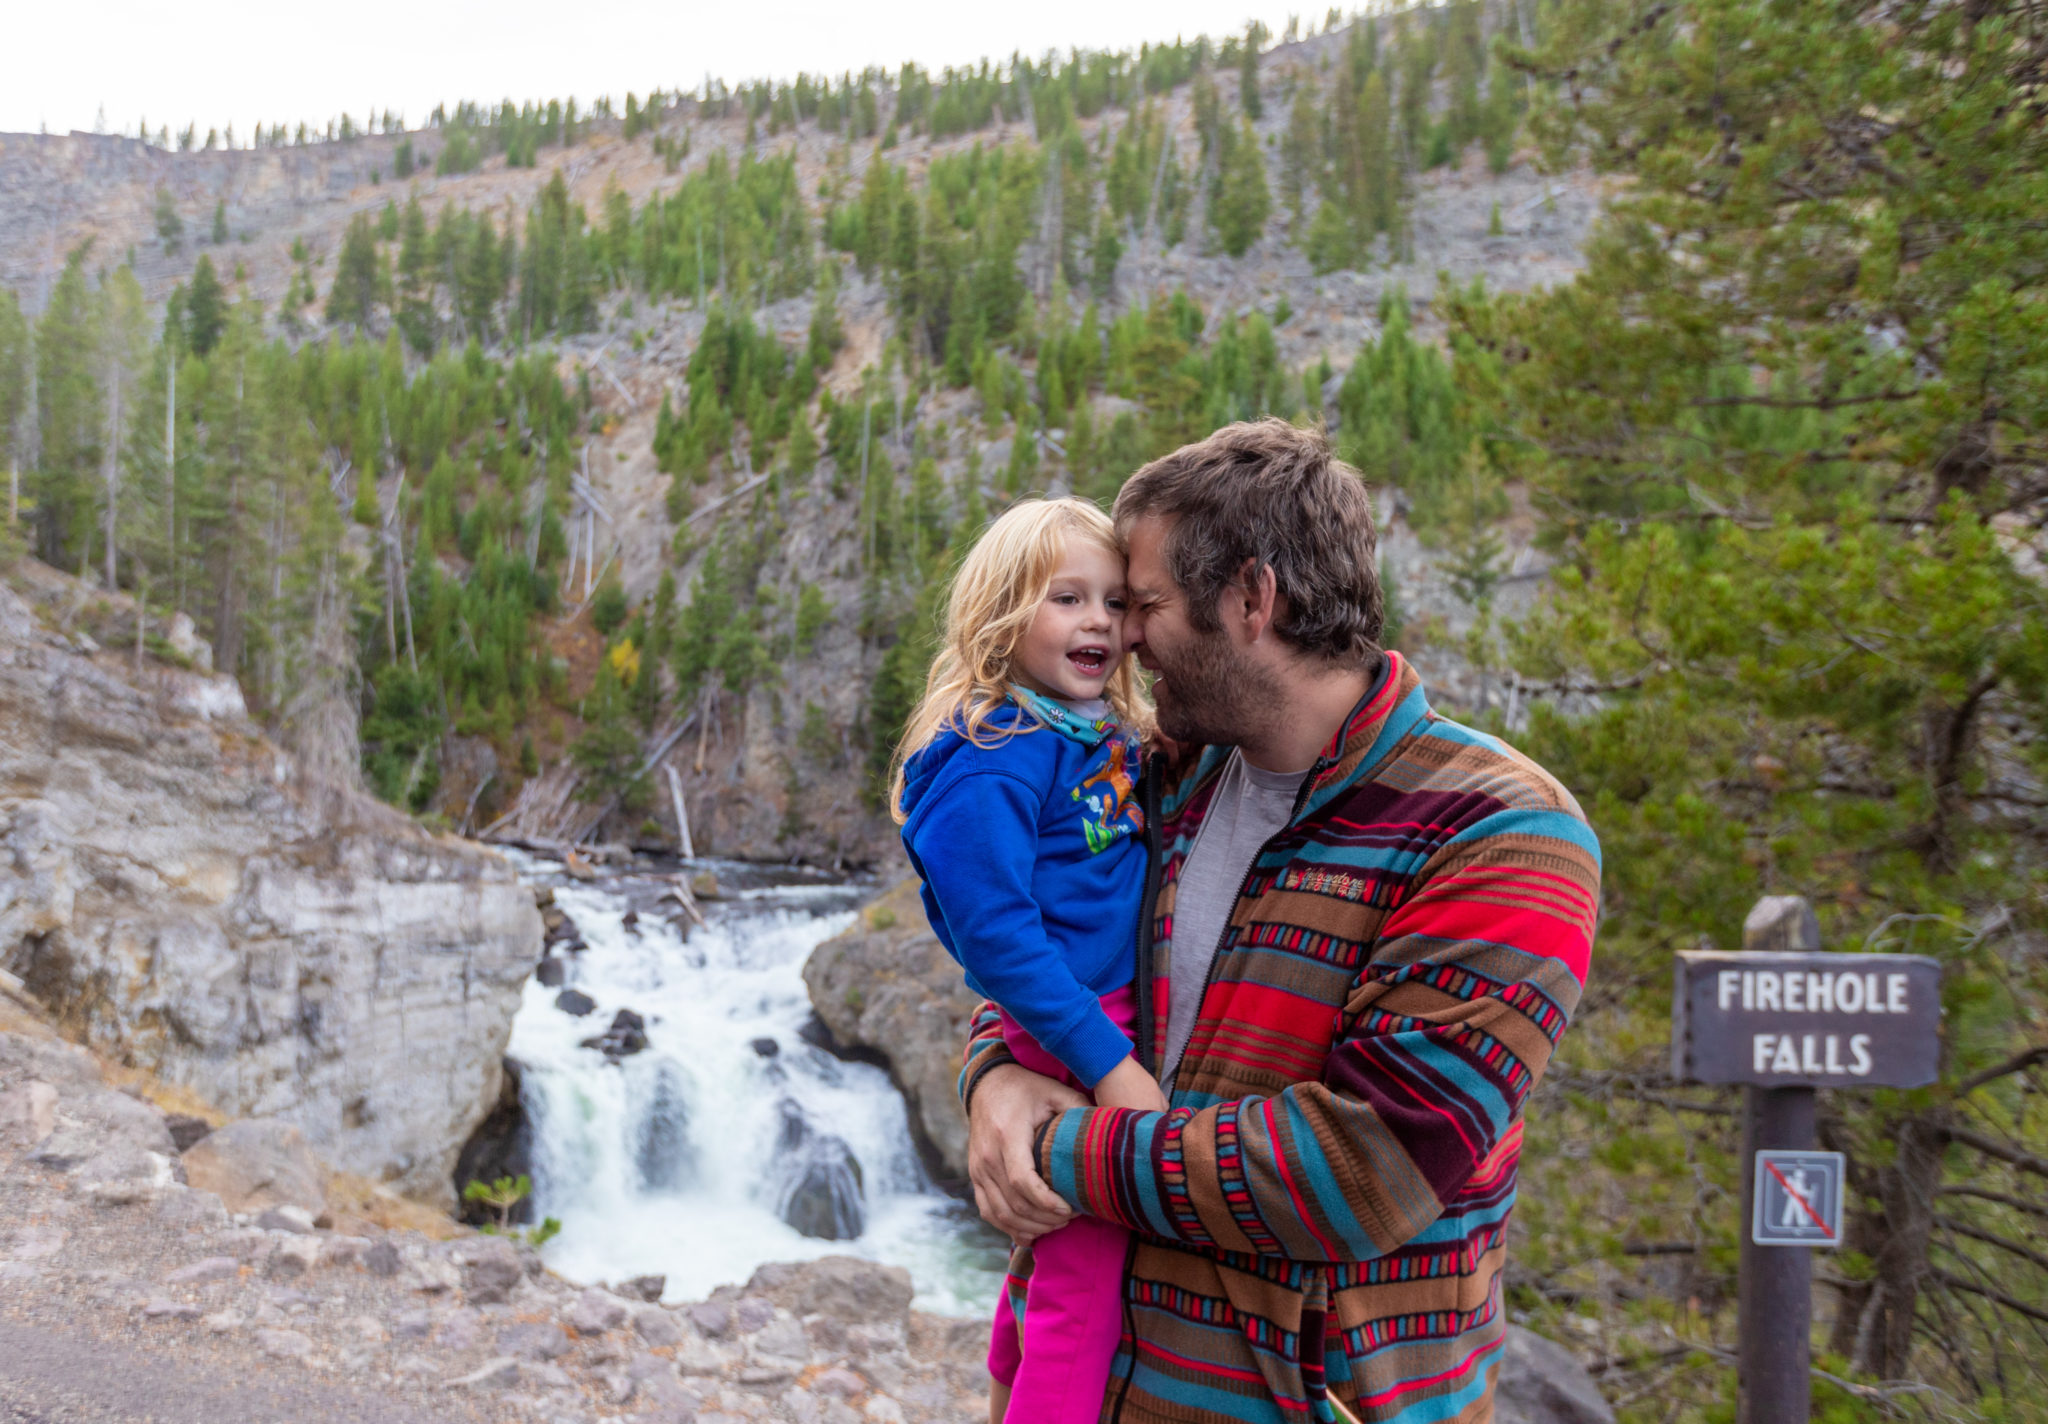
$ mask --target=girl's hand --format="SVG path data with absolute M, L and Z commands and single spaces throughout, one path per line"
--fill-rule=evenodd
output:
M 1093 1096 L 1097 1105 L 1151 1112 L 1165 1112 L 1169 1107 L 1160 1084 L 1132 1057 L 1127 1057 L 1096 1085 Z

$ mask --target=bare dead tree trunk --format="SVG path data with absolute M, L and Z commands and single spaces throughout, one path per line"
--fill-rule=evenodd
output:
M 1879 1174 L 1879 1192 L 1884 1219 L 1881 1243 L 1874 1255 L 1875 1277 L 1871 1296 L 1865 1300 L 1856 1343 L 1862 1351 L 1856 1367 L 1880 1379 L 1901 1379 L 1908 1375 L 1918 1300 L 1928 1272 L 1935 1197 L 1941 1178 L 1941 1158 L 1948 1137 L 1942 1120 L 1936 1113 L 1906 1117 L 1895 1132 L 1896 1159 Z
M 285 709 L 286 738 L 305 775 L 329 785 L 352 788 L 360 784 L 359 675 L 343 589 L 331 550 L 322 557 L 303 678 Z

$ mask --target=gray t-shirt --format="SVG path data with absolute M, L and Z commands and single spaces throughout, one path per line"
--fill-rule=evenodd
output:
M 1170 1085 L 1186 1048 L 1218 945 L 1244 880 L 1261 846 L 1288 823 L 1307 770 L 1276 773 L 1250 766 L 1236 749 L 1224 768 L 1205 819 L 1177 882 L 1169 963 L 1167 1050 L 1160 1082 Z

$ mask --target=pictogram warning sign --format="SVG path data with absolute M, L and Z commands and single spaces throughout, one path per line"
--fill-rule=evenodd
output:
M 1844 1158 L 1842 1153 L 1764 1149 L 1756 1151 L 1752 1239 L 1756 1244 L 1831 1248 L 1839 1246 L 1844 1202 Z

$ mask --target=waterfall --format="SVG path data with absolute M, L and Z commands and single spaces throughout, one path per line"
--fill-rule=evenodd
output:
M 550 886 L 587 947 L 566 957 L 559 989 L 529 980 L 507 1052 L 522 1064 L 521 1102 L 531 1131 L 535 1218 L 555 1216 L 563 1230 L 543 1250 L 549 1265 L 572 1280 L 595 1281 L 665 1273 L 669 1299 L 696 1299 L 722 1283 L 741 1283 L 763 1262 L 846 1252 L 908 1267 L 923 1309 L 978 1314 L 992 1302 L 1001 1277 L 1003 1245 L 965 1206 L 933 1188 L 919 1162 L 903 1101 L 881 1068 L 836 1059 L 798 1036 L 811 1013 L 800 970 L 813 947 L 852 924 L 861 886 L 727 862 L 713 866 L 729 897 L 704 903 L 705 926 L 671 924 L 663 879 L 630 871 L 578 883 L 547 860 L 521 859 L 527 878 Z M 647 1047 L 617 1058 L 585 1042 L 633 1040 L 616 1028 L 622 1009 L 639 1016 Z M 565 990 L 589 998 L 580 1017 L 556 1006 Z

